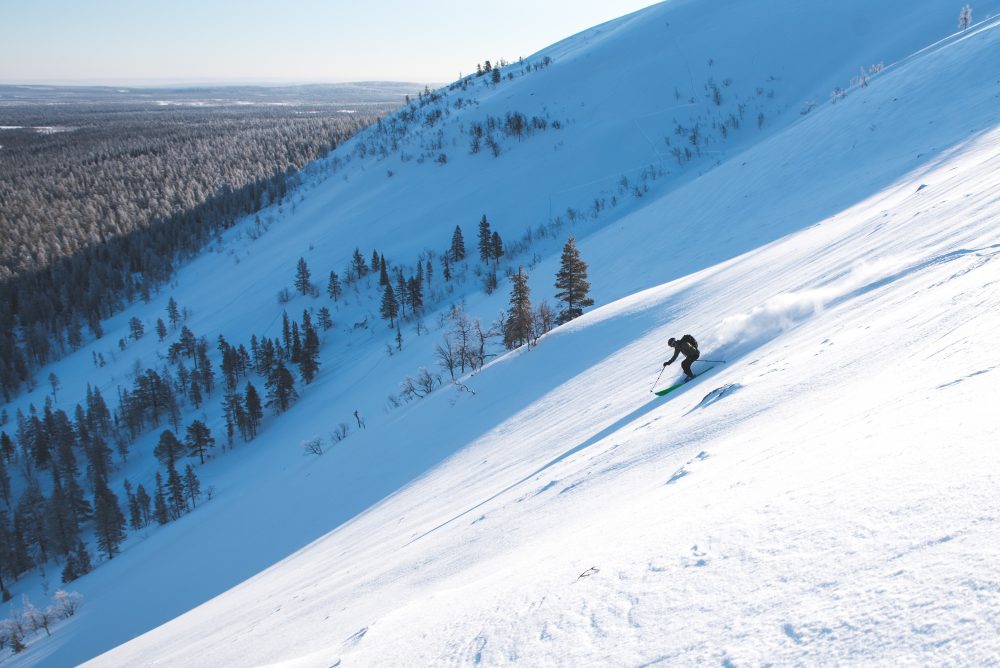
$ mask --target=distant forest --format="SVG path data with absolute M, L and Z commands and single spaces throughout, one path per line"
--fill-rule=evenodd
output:
M 396 90 L 354 87 L 346 93 L 334 87 L 203 89 L 128 92 L 109 89 L 36 90 L 25 87 L 0 87 L 0 389 L 6 402 L 25 384 L 32 385 L 35 369 L 81 345 L 88 335 L 101 337 L 101 321 L 137 297 L 146 297 L 171 276 L 178 262 L 195 255 L 220 229 L 284 196 L 299 170 L 402 103 Z

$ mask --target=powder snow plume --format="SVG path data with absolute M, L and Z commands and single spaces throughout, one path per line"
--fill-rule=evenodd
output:
M 820 312 L 830 304 L 886 277 L 911 263 L 901 257 L 887 257 L 874 261 L 864 261 L 853 266 L 843 278 L 817 287 L 780 293 L 748 311 L 725 318 L 708 339 L 709 344 L 706 348 L 734 358 L 740 356 L 787 331 Z

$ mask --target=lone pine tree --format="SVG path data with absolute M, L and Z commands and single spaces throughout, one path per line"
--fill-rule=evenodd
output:
M 338 274 L 334 271 L 331 271 L 329 275 L 327 290 L 328 295 L 332 300 L 337 301 L 342 293 L 342 290 Z
M 488 263 L 493 257 L 492 237 L 489 223 L 485 214 L 484 214 L 479 224 L 478 237 L 478 245 L 480 257 L 483 263 Z
M 380 312 L 382 317 L 390 320 L 390 328 L 395 327 L 395 319 L 398 315 L 399 311 L 399 305 L 396 299 L 394 291 L 391 284 L 387 283 L 383 295 Z
M 183 450 L 183 446 L 172 431 L 168 429 L 161 433 L 158 444 L 154 449 L 154 455 L 165 465 L 178 459 L 182 454 Z
M 466 252 L 463 235 L 460 226 L 456 225 L 452 238 L 451 244 L 448 255 L 451 261 L 456 263 L 465 259 Z
M 359 248 L 356 248 L 352 257 L 352 268 L 357 279 L 364 277 L 368 271 L 368 267 L 366 261 Z
M 297 264 L 296 275 L 294 285 L 299 292 L 304 295 L 308 293 L 311 289 L 311 273 L 304 258 L 300 257 Z
M 191 464 L 187 464 L 184 475 L 184 487 L 187 498 L 190 500 L 192 508 L 196 507 L 196 502 L 200 495 L 200 482 Z
M 171 327 L 176 329 L 181 320 L 181 315 L 180 310 L 174 298 L 170 297 L 168 301 L 167 309 L 168 319 L 170 321 Z
M 557 319 L 557 324 L 562 324 L 582 315 L 582 309 L 593 304 L 593 300 L 588 297 L 590 285 L 587 279 L 587 265 L 581 258 L 573 236 L 570 235 L 564 247 L 561 258 L 561 267 L 557 274 L 555 286 L 557 288 L 556 297 L 564 306 L 559 312 Z
M 209 447 L 214 447 L 215 441 L 208 426 L 200 420 L 194 420 L 187 428 L 185 441 L 190 456 L 198 456 L 202 464 L 204 464 L 205 455 Z
M 532 305 L 530 299 L 530 289 L 528 285 L 528 276 L 520 266 L 518 272 L 513 278 L 509 307 L 503 333 L 504 339 L 504 344 L 509 350 L 528 343 L 531 339 L 534 318 Z
M 495 266 L 498 265 L 499 260 L 504 256 L 504 249 L 502 239 L 497 231 L 493 231 L 491 238 L 491 254 L 494 260 Z

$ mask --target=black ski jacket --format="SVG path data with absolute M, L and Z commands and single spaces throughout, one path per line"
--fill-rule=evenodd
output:
M 681 353 L 688 359 L 697 359 L 700 355 L 697 345 L 693 343 L 693 338 L 686 334 L 675 342 L 673 357 L 666 363 L 669 364 L 673 363 Z

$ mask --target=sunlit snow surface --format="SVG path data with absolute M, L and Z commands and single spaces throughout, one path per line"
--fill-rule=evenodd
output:
M 201 469 L 218 496 L 194 513 L 129 544 L 126 552 L 73 585 L 86 597 L 81 613 L 11 663 L 77 664 L 156 627 L 95 659 L 91 665 L 527 665 L 988 664 L 1000 661 L 1000 609 L 997 403 L 1000 381 L 1000 82 L 995 68 L 1000 32 L 991 20 L 950 38 L 958 9 L 939 2 L 833 3 L 825 10 L 772 0 L 751 11 L 742 3 L 667 3 L 554 46 L 552 66 L 485 92 L 468 116 L 545 107 L 568 125 L 513 146 L 499 159 L 466 155 L 466 136 L 456 133 L 447 166 L 383 163 L 372 160 L 307 184 L 304 197 L 257 243 L 229 236 L 230 253 L 208 254 L 182 271 L 174 288 L 112 320 L 161 314 L 169 293 L 192 309 L 194 333 L 241 339 L 281 325 L 277 289 L 290 283 L 300 254 L 319 274 L 341 269 L 355 246 L 411 262 L 422 248 L 442 248 L 459 222 L 470 244 L 483 211 L 508 239 L 546 218 L 549 198 L 662 157 L 634 130 L 674 101 L 674 84 L 697 88 L 711 74 L 750 87 L 772 75 L 784 111 L 769 128 L 746 130 L 718 158 L 674 173 L 644 197 L 574 227 L 600 307 L 463 381 L 475 394 L 449 389 L 386 414 L 381 404 L 402 377 L 427 364 L 442 332 L 408 333 L 405 352 L 387 357 L 390 330 L 348 335 L 368 301 L 335 313 L 321 376 L 288 414 L 270 421 L 261 437 Z M 728 362 L 666 398 L 650 394 L 670 336 L 691 332 L 709 358 Z M 299 442 L 348 421 L 357 407 L 369 424 L 319 458 L 303 458 Z M 533 296 L 551 298 L 561 238 L 531 269 Z M 866 64 L 884 59 L 888 69 L 834 105 L 825 96 Z M 469 280 L 469 311 L 488 319 L 506 305 L 507 286 L 488 298 Z M 62 362 L 63 394 L 90 379 L 89 349 Z M 129 478 L 153 475 L 149 456 L 130 465 Z M 299 298 L 288 313 L 327 302 Z M 145 358 L 161 347 L 147 336 Z

